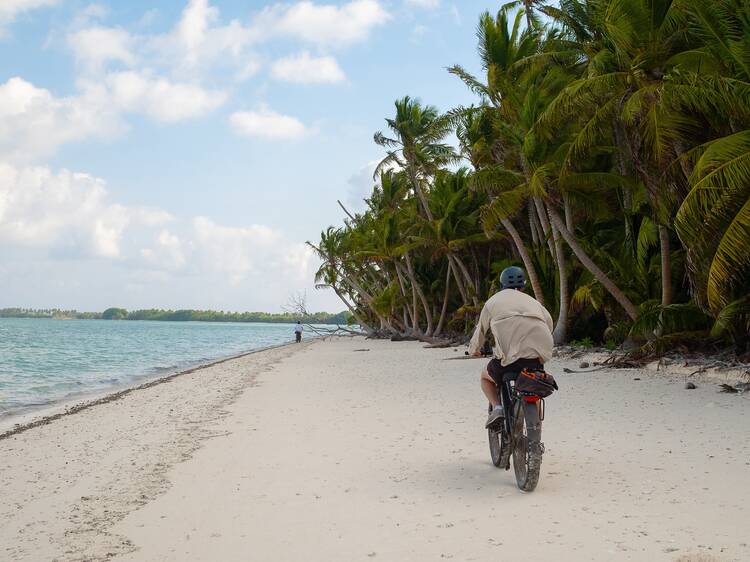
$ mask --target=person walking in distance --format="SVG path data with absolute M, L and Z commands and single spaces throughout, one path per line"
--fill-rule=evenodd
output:
M 302 338 L 303 328 L 302 322 L 298 320 L 294 328 L 294 331 L 297 343 L 300 343 Z
M 543 370 L 544 363 L 551 359 L 553 350 L 553 322 L 550 314 L 542 304 L 523 292 L 526 285 L 526 276 L 524 270 L 518 267 L 509 267 L 502 271 L 500 278 L 501 290 L 490 298 L 485 304 L 481 312 L 478 324 L 469 345 L 468 353 L 476 357 L 481 357 L 486 331 L 491 330 L 495 340 L 494 356 L 481 375 L 481 389 L 493 407 L 486 424 L 487 428 L 495 425 L 505 416 L 498 397 L 498 387 L 502 382 L 504 373 L 517 373 L 526 368 L 533 370 Z

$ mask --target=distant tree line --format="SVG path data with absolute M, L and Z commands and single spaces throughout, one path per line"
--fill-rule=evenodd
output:
M 232 312 L 205 310 L 176 310 L 148 309 L 131 311 L 121 308 L 112 307 L 102 312 L 81 312 L 74 310 L 46 309 L 11 308 L 0 309 L 0 318 L 41 318 L 76 319 L 133 320 L 168 321 L 247 322 L 276 323 L 291 323 L 301 320 L 306 323 L 319 324 L 334 324 L 343 325 L 348 324 L 351 317 L 351 313 L 345 312 L 334 314 L 324 312 L 312 313 L 302 316 L 290 313 L 242 312 Z

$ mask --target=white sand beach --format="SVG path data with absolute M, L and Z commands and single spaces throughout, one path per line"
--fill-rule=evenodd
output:
M 246 561 L 461 560 L 593 560 L 750 561 L 750 441 L 750 403 L 746 395 L 718 394 L 716 384 L 699 381 L 696 390 L 684 390 L 684 379 L 635 369 L 563 374 L 563 366 L 578 368 L 578 362 L 553 361 L 549 366 L 562 390 L 548 400 L 543 436 L 546 447 L 539 486 L 531 495 L 519 492 L 512 473 L 491 466 L 484 423 L 486 407 L 477 382 L 481 360 L 444 360 L 461 355 L 464 349 L 425 350 L 422 343 L 340 338 L 265 351 L 195 371 L 0 440 L 0 560 Z

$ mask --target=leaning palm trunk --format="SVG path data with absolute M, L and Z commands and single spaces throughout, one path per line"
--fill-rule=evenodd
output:
M 410 170 L 409 175 L 410 180 L 412 184 L 412 187 L 417 197 L 420 202 L 422 209 L 426 217 L 430 222 L 434 222 L 434 218 L 430 208 L 423 190 L 415 173 Z
M 630 300 L 614 282 L 597 266 L 578 242 L 575 237 L 566 227 L 561 217 L 551 205 L 549 208 L 550 219 L 565 240 L 568 245 L 584 267 L 593 274 L 597 280 L 623 308 L 631 320 L 635 321 L 638 316 L 638 310 Z
M 425 314 L 426 324 L 427 324 L 425 334 L 428 336 L 432 334 L 433 327 L 432 324 L 433 323 L 431 310 L 420 284 L 416 278 L 408 250 L 405 254 L 407 265 L 407 269 L 413 288 L 418 296 L 423 306 Z M 419 328 L 416 324 L 415 328 Z
M 454 256 L 449 253 L 447 257 L 449 269 L 452 273 L 458 289 L 460 294 L 462 298 L 463 305 L 468 305 L 469 301 L 468 296 L 457 267 L 454 262 Z
M 436 337 L 442 333 L 443 326 L 446 316 L 448 305 L 450 289 L 451 270 L 449 265 L 446 272 L 445 289 L 442 307 L 439 319 L 438 324 L 433 335 Z
M 574 232 L 575 225 L 574 227 L 573 213 L 568 194 L 563 194 L 564 212 L 566 227 L 571 233 Z
M 553 238 L 551 234 L 551 228 L 543 202 L 539 197 L 533 197 L 533 201 L 538 215 L 550 255 L 554 260 L 555 252 Z
M 373 297 L 356 281 L 351 277 L 341 274 L 341 279 L 358 294 L 359 294 L 376 317 L 377 317 L 381 324 L 381 329 L 385 330 L 396 331 L 390 321 L 376 310 Z
M 511 236 L 514 242 L 518 252 L 523 262 L 536 299 L 542 304 L 544 304 L 544 298 L 542 288 L 536 270 L 520 235 L 510 220 L 506 218 L 501 220 L 501 223 Z
M 478 306 L 478 299 L 476 293 L 476 283 L 472 278 L 466 266 L 458 255 L 453 254 L 453 258 L 458 266 L 466 281 L 466 284 L 473 289 L 471 297 L 473 302 L 474 306 Z
M 468 305 L 469 301 L 465 285 L 459 274 L 463 273 L 466 277 L 466 279 L 471 285 L 472 281 L 470 276 L 466 270 L 465 266 L 455 254 L 449 250 L 447 256 L 449 261 L 453 267 L 454 274 L 458 289 L 462 296 L 464 303 Z M 434 222 L 434 216 L 430 208 L 423 190 L 416 175 L 412 171 L 409 174 L 413 189 L 419 200 L 427 221 Z M 474 295 L 473 299 L 475 306 L 479 303 Z
M 667 306 L 671 304 L 671 265 L 669 231 L 665 226 L 659 224 L 658 229 L 660 244 L 661 270 L 662 292 L 662 298 L 661 303 L 663 307 Z
M 408 299 L 406 288 L 406 283 L 403 277 L 402 266 L 398 262 L 394 262 L 395 267 L 399 281 L 400 288 L 402 295 L 405 299 Z M 419 318 L 416 311 L 405 304 L 405 308 L 408 312 L 411 322 L 411 327 L 414 328 L 418 325 L 415 319 Z M 408 322 L 404 323 L 408 326 Z M 416 304 L 415 300 L 413 304 Z
M 370 336 L 375 330 L 365 322 L 361 316 L 349 301 L 345 297 L 341 292 L 335 285 L 331 285 L 335 293 L 339 298 L 346 306 L 357 322 L 365 331 Z
M 566 267 L 566 261 L 562 238 L 557 228 L 553 222 L 552 229 L 556 252 L 556 260 L 559 277 L 559 309 L 557 321 L 553 333 L 553 340 L 556 345 L 564 344 L 567 339 L 568 309 L 569 307 L 569 292 Z
M 660 248 L 660 259 L 662 292 L 661 305 L 666 306 L 671 303 L 671 263 L 670 250 L 669 231 L 663 224 L 659 224 L 657 229 L 659 238 Z M 654 180 L 655 175 L 651 171 L 641 160 L 635 152 L 633 154 L 634 166 L 645 186 L 648 194 L 650 204 L 656 216 L 659 217 L 659 184 Z
M 532 244 L 535 248 L 540 244 L 540 241 L 543 236 L 540 233 L 541 228 L 539 224 L 539 220 L 534 207 L 530 201 L 527 205 L 527 209 L 529 217 L 529 228 L 531 232 L 532 238 Z

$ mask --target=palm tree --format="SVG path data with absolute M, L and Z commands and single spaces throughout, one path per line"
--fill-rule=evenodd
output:
M 582 77 L 568 85 L 550 106 L 542 120 L 542 128 L 549 132 L 557 128 L 561 122 L 580 119 L 579 129 L 569 148 L 567 162 L 573 162 L 597 149 L 609 137 L 613 137 L 617 146 L 628 158 L 628 164 L 646 188 L 659 235 L 661 256 L 662 306 L 668 306 L 672 300 L 672 279 L 669 229 L 672 221 L 672 200 L 686 178 L 672 172 L 670 165 L 678 154 L 682 141 L 697 125 L 688 113 L 676 111 L 663 101 L 671 86 L 669 74 L 681 55 L 692 50 L 694 45 L 686 31 L 686 18 L 678 3 L 668 0 L 631 0 L 624 2 L 613 0 L 568 0 L 561 4 L 561 10 L 548 12 L 581 34 L 584 42 L 578 46 L 580 57 L 586 59 L 586 67 Z M 585 33 L 580 33 L 580 14 L 587 14 L 586 24 L 592 27 Z
M 710 125 L 713 135 L 683 157 L 688 166 L 690 190 L 676 215 L 675 226 L 687 252 L 698 303 L 717 315 L 733 301 L 750 293 L 750 153 L 750 105 L 747 100 L 750 89 L 750 8 L 742 0 L 718 0 L 709 5 L 696 1 L 688 2 L 687 12 L 696 34 L 703 43 L 682 66 L 682 79 L 671 92 L 673 103 L 685 111 L 699 112 Z
M 374 173 L 375 177 L 385 170 L 395 168 L 404 170 L 410 181 L 415 194 L 419 200 L 423 211 L 429 220 L 433 220 L 424 191 L 425 184 L 440 167 L 455 161 L 456 156 L 451 146 L 443 142 L 452 129 L 451 121 L 447 116 L 441 115 L 434 106 L 422 106 L 419 101 L 407 96 L 395 102 L 396 113 L 395 118 L 387 118 L 386 122 L 394 137 L 389 137 L 380 132 L 374 133 L 374 141 L 380 146 L 386 148 L 387 155 L 376 167 Z
M 434 106 L 422 106 L 419 101 L 407 96 L 395 102 L 396 113 L 395 118 L 387 118 L 386 122 L 394 137 L 388 137 L 381 132 L 375 132 L 374 141 L 387 150 L 386 156 L 378 165 L 375 170 L 376 175 L 384 170 L 393 168 L 402 169 L 408 177 L 415 195 L 420 202 L 421 210 L 429 221 L 433 221 L 434 217 L 428 203 L 425 191 L 429 181 L 440 168 L 457 160 L 457 156 L 452 147 L 442 141 L 453 129 L 451 116 L 441 115 Z M 466 283 L 471 281 L 467 269 L 462 259 L 450 251 L 447 256 L 457 284 L 466 294 Z M 476 305 L 476 295 L 470 295 Z

